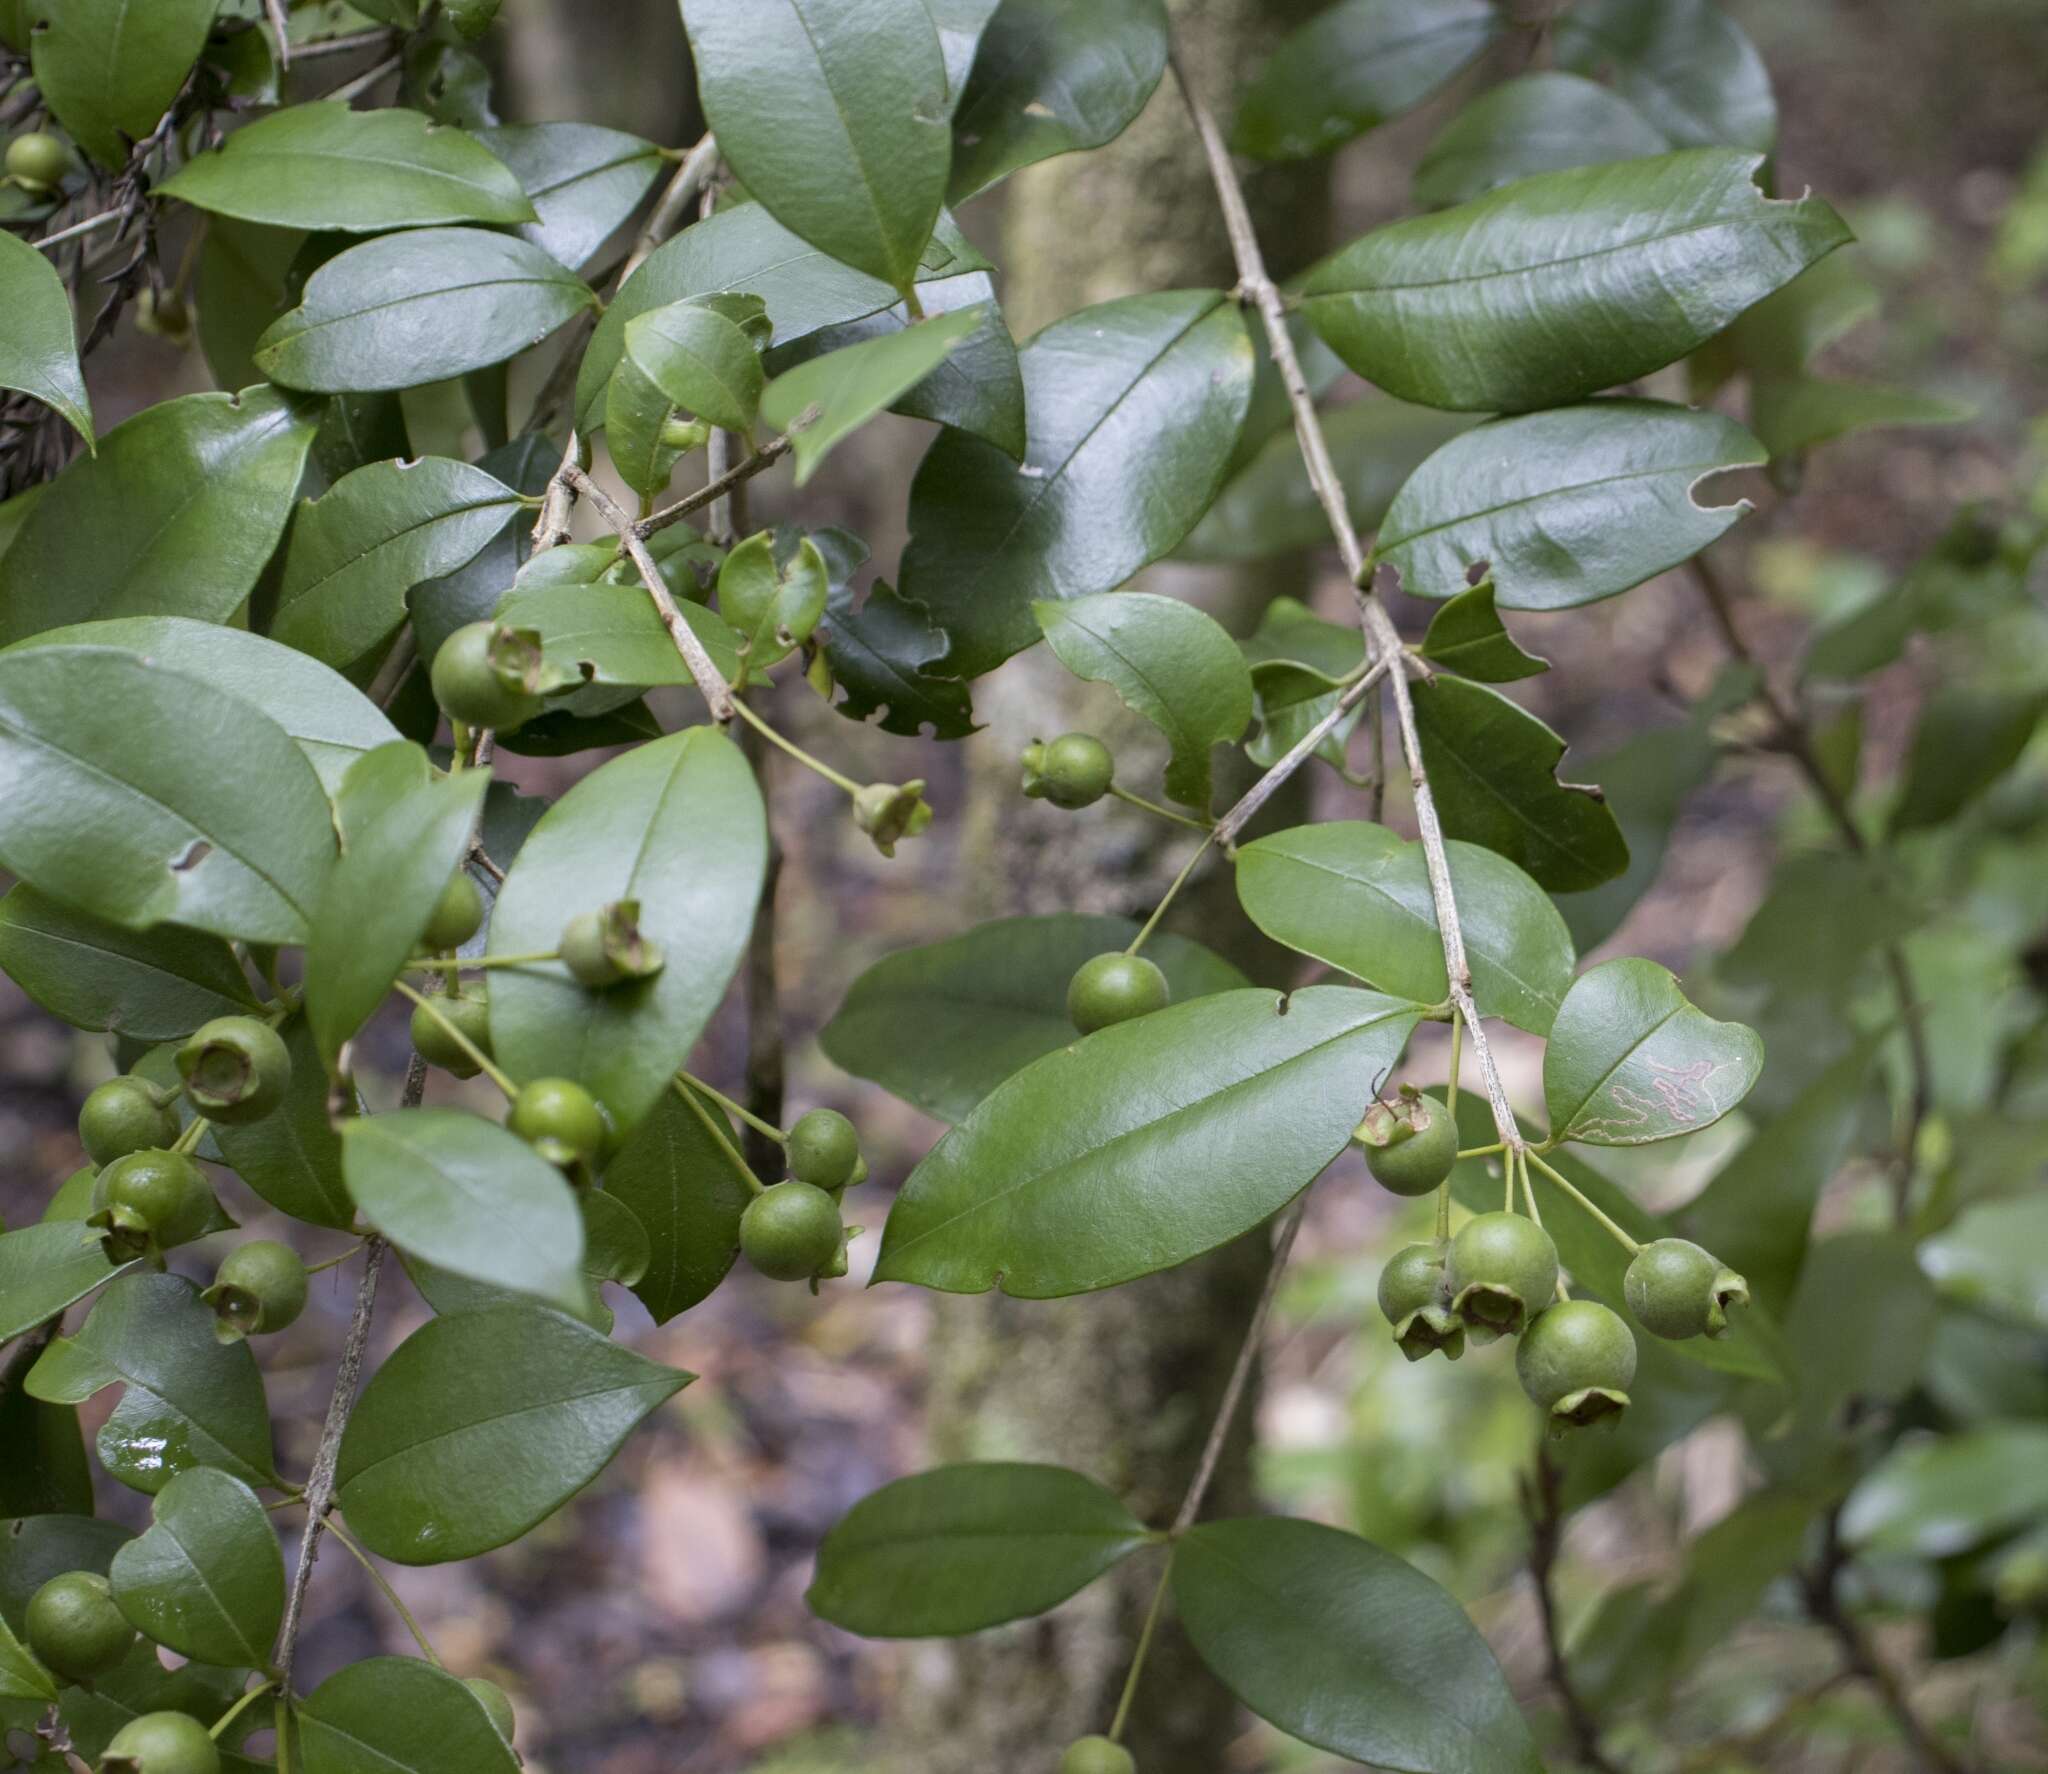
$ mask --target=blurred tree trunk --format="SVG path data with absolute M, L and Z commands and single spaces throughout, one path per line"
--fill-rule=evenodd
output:
M 1056 1302 L 940 1297 L 933 1346 L 928 1438 L 933 1462 L 1006 1457 L 1066 1463 L 1116 1488 L 1151 1523 L 1169 1520 L 1189 1483 L 1267 1265 L 1264 1229 L 1197 1263 L 1114 1290 Z M 1143 118 L 1109 149 L 1057 159 L 1016 176 L 1010 188 L 1002 259 L 1005 311 L 1020 337 L 1079 307 L 1142 290 L 1232 286 L 1237 280 L 1205 165 L 1169 73 Z M 1051 910 L 1147 912 L 1188 852 L 1189 833 L 1119 807 L 1068 815 L 1020 798 L 1015 753 L 1028 739 L 1086 725 L 1105 734 L 1126 764 L 1162 750 L 1150 729 L 1106 719 L 1111 693 L 1073 680 L 1040 648 L 977 687 L 977 710 L 992 732 L 974 747 L 963 870 L 978 918 Z M 1161 1561 L 1147 1553 L 1046 1620 L 911 1651 L 891 1722 L 893 1764 L 932 1774 L 1049 1769 L 1060 1744 L 1108 1726 Z M 1148 1774 L 1220 1774 L 1238 1721 L 1234 1703 L 1169 1624 L 1154 1644 L 1125 1739 Z M 1226 115 L 1237 83 L 1319 0 L 1176 0 L 1177 43 L 1204 95 Z M 1321 167 L 1258 175 L 1252 201 L 1278 276 L 1319 253 L 1328 228 L 1327 176 Z M 1238 914 L 1227 867 L 1200 876 L 1170 919 L 1269 980 L 1285 977 Z M 1274 594 L 1302 590 L 1299 567 L 1221 575 L 1154 568 L 1153 584 L 1193 595 L 1235 633 L 1247 633 Z M 1243 1512 L 1251 1505 L 1249 1402 L 1210 1493 L 1210 1512 Z M 1247 780 L 1223 775 L 1219 807 Z

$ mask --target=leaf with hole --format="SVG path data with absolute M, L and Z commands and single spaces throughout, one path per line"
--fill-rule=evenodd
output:
M 524 577 L 498 606 L 496 618 L 501 625 L 539 633 L 546 665 L 579 674 L 590 685 L 643 688 L 695 682 L 638 577 L 629 585 L 597 579 L 535 583 L 530 590 Z M 739 672 L 738 638 L 722 617 L 699 604 L 680 599 L 679 613 L 704 647 L 721 676 L 729 680 Z M 540 559 L 564 553 L 559 547 Z
M 827 606 L 829 582 L 825 560 L 815 543 L 805 536 L 785 559 L 778 559 L 775 533 L 765 530 L 735 545 L 726 556 L 717 578 L 720 613 L 738 634 L 742 656 L 749 672 L 761 672 L 787 655 L 811 635 Z
M 1433 615 L 1420 651 L 1429 663 L 1475 681 L 1494 683 L 1516 681 L 1548 671 L 1548 661 L 1524 652 L 1497 615 L 1494 586 L 1490 578 L 1450 597 Z
M 108 1571 L 117 1605 L 130 1622 L 153 1641 L 198 1662 L 241 1669 L 265 1667 L 283 1617 L 286 1573 L 273 1520 L 248 1485 L 226 1472 L 200 1467 L 178 1473 L 154 1498 L 152 1527 L 117 1551 Z

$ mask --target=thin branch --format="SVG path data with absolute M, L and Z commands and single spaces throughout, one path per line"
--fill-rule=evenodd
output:
M 285 0 L 264 0 L 265 13 L 275 35 L 279 68 L 282 73 L 289 70 L 293 52 Z
M 1520 1482 L 1524 1512 L 1530 1529 L 1530 1570 L 1538 1604 L 1548 1678 L 1560 1701 L 1577 1751 L 1577 1760 L 1598 1774 L 1624 1774 L 1601 1748 L 1599 1723 L 1572 1681 L 1564 1649 L 1553 1579 L 1563 1535 L 1562 1471 L 1546 1450 L 1538 1447 L 1533 1480 L 1525 1475 Z
M 292 46 L 291 55 L 300 61 L 345 54 L 364 49 L 383 46 L 394 40 L 399 33 L 388 27 L 379 27 L 322 39 L 317 39 Z M 266 5 L 273 5 L 273 0 L 266 0 Z
M 767 861 L 746 955 L 744 977 L 747 1026 L 744 1097 L 748 1114 L 779 1129 L 784 1115 L 786 1068 L 777 967 L 777 896 L 784 855 L 773 831 L 771 785 L 767 750 L 759 733 L 744 724 L 738 738 L 760 787 L 768 829 Z M 746 1155 L 757 1172 L 771 1172 L 783 1162 L 777 1142 L 750 1125 L 742 1130 Z
M 672 504 L 657 510 L 633 526 L 635 533 L 644 539 L 725 497 L 782 458 L 793 447 L 789 434 L 779 434 L 739 463 Z
M 125 222 L 133 214 L 132 210 L 124 206 L 101 212 L 82 221 L 36 239 L 30 244 L 46 249 L 96 231 L 111 224 Z
M 622 285 L 672 233 L 715 171 L 720 153 L 714 136 L 707 132 L 685 155 L 638 236 L 620 272 L 617 284 Z
M 1253 784 L 1216 823 L 1211 832 L 1212 839 L 1227 849 L 1256 814 L 1343 721 L 1345 715 L 1376 688 L 1388 670 L 1388 661 L 1382 658 L 1342 693 L 1333 708 Z

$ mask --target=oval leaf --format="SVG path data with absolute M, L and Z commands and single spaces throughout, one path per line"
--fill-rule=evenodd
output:
M 643 1274 L 628 1284 L 659 1324 L 707 1298 L 723 1280 L 740 1251 L 739 1223 L 753 1191 L 713 1136 L 714 1127 L 730 1144 L 733 1131 L 722 1110 L 698 1098 L 694 1103 L 683 1095 L 688 1087 L 677 1081 L 659 1100 L 604 1170 L 604 1192 L 628 1209 L 644 1231 L 649 1251 Z
M 116 1602 L 131 1623 L 157 1643 L 199 1662 L 242 1669 L 267 1667 L 285 1607 L 285 1570 L 272 1518 L 248 1486 L 227 1473 L 202 1467 L 180 1472 L 155 1496 L 152 1527 L 117 1552 L 108 1571 Z
M 822 552 L 806 536 L 786 558 L 778 562 L 774 533 L 764 531 L 734 546 L 723 561 L 717 582 L 720 612 L 739 634 L 746 667 L 759 671 L 781 659 L 809 636 L 826 610 L 830 582 Z
M 634 135 L 586 123 L 563 121 L 475 130 L 474 139 L 508 166 L 525 191 L 540 220 L 521 224 L 514 231 L 572 270 L 581 268 L 636 208 L 664 166 L 657 146 Z
M 1579 75 L 1542 70 L 1506 81 L 1467 105 L 1432 141 L 1416 171 L 1413 190 L 1416 202 L 1429 208 L 1461 203 L 1518 180 L 1547 172 L 1660 154 L 1675 145 L 1620 94 Z
M 68 0 L 61 6 L 37 7 L 27 41 L 36 86 L 55 117 L 102 166 L 115 171 L 127 166 L 132 144 L 150 136 L 181 90 L 205 44 L 219 0 Z
M 2048 1425 L 1995 1421 L 1943 1439 L 1916 1439 L 1893 1447 L 1859 1482 L 1842 1510 L 1841 1529 L 1847 1545 L 1881 1556 L 1928 1559 L 1949 1559 L 2011 1529 L 2039 1522 L 2048 1511 Z
M 104 1255 L 100 1238 L 73 1219 L 54 1219 L 0 1234 L 0 1343 L 13 1338 L 55 1316 L 127 1268 L 110 1264 Z
M 1763 150 L 1773 147 L 1777 129 L 1776 106 L 1767 69 L 1753 44 L 1729 15 L 1710 0 L 1586 0 L 1558 19 L 1554 50 L 1560 67 L 1611 78 L 1620 94 L 1635 104 L 1672 142 L 1681 145 L 1728 145 Z
M 512 1774 L 520 1763 L 471 1689 L 446 1671 L 415 1658 L 376 1657 L 348 1666 L 330 1677 L 293 1709 L 305 1774 Z
M 0 234 L 0 298 L 10 318 L 5 336 L 0 338 L 0 386 L 25 392 L 55 409 L 93 446 L 94 438 L 90 402 L 78 356 L 70 297 L 63 283 L 43 253 L 11 233 Z
M 639 688 L 695 682 L 642 585 L 590 580 L 516 588 L 500 603 L 496 615 L 501 625 L 538 632 L 546 664 L 577 673 L 590 684 Z M 720 616 L 697 603 L 678 599 L 678 609 L 728 682 L 739 670 L 738 638 Z
M 625 339 L 626 356 L 673 405 L 717 426 L 743 433 L 751 431 L 766 380 L 755 344 L 732 318 L 701 302 L 683 301 L 639 315 L 626 324 Z

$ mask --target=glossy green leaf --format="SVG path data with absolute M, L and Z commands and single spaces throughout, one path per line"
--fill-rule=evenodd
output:
M 1333 690 L 1362 663 L 1364 647 L 1362 631 L 1356 624 L 1338 624 L 1317 616 L 1297 599 L 1283 596 L 1274 599 L 1262 614 L 1257 631 L 1239 644 L 1253 675 L 1255 690 L 1262 706 L 1268 709 L 1304 702 Z
M 329 803 L 309 762 L 281 727 L 237 697 L 214 693 L 200 681 L 107 648 L 36 647 L 0 655 L 0 863 L 54 899 L 135 930 L 170 921 L 229 938 L 286 943 L 303 941 L 336 852 Z
M 416 1109 L 352 1119 L 342 1128 L 343 1170 L 350 1194 L 366 1220 L 401 1249 L 451 1272 L 578 1310 L 584 1301 L 582 1221 L 573 1194 L 559 1171 L 516 1134 L 463 1110 Z
M 1357 1537 L 1317 1523 L 1284 1517 L 1199 1523 L 1177 1545 L 1172 1578 L 1175 1609 L 1203 1661 L 1249 1708 L 1290 1734 L 1348 1759 L 1407 1774 L 1539 1774 L 1543 1764 L 1519 1707 L 1487 1644 L 1451 1595 L 1413 1566 Z
M 607 391 L 603 419 L 607 450 L 616 473 L 629 489 L 645 500 L 656 498 L 665 490 L 684 451 L 667 437 L 669 422 L 677 417 L 676 405 L 629 354 L 620 360 Z
M 1539 175 L 1447 211 L 1382 227 L 1323 261 L 1304 284 L 1304 312 L 1346 364 L 1399 398 L 1460 410 L 1522 410 L 1575 400 L 1674 362 L 1850 237 L 1839 217 L 1820 198 L 1768 201 L 1753 182 L 1761 157 L 1725 148 L 1694 151 Z
M 436 126 L 418 111 L 394 107 L 355 110 L 341 101 L 322 101 L 294 106 L 254 121 L 230 134 L 221 149 L 192 158 L 160 188 L 166 194 L 218 214 L 273 226 L 348 233 L 464 223 L 533 224 L 537 214 L 512 169 L 462 130 Z
M 0 1234 L 0 1343 L 12 1338 L 52 1318 L 123 1270 L 107 1261 L 97 1233 L 89 1232 L 73 1219 L 43 1221 Z
M 626 1207 L 644 1230 L 650 1250 L 644 1273 L 629 1285 L 659 1324 L 707 1298 L 723 1279 L 739 1252 L 739 1221 L 753 1193 L 710 1133 L 715 1125 L 731 1143 L 734 1133 L 722 1110 L 700 1098 L 694 1111 L 677 1085 L 663 1094 L 604 1170 L 604 1191 Z
M 518 1538 L 595 1478 L 637 1424 L 692 1377 L 634 1354 L 572 1318 L 537 1305 L 507 1305 L 431 1320 L 395 1350 L 366 1386 L 344 1436 L 337 1468 L 339 1501 L 349 1526 L 371 1550 L 402 1564 L 431 1564 L 470 1557 Z
M 956 204 L 1022 167 L 1059 154 L 1102 146 L 1117 137 L 1145 108 L 1166 69 L 1169 29 L 1161 0 L 1004 0 L 987 24 L 955 114 L 950 197 Z
M 1505 17 L 1489 0 L 1338 0 L 1289 35 L 1266 63 L 1244 97 L 1235 126 L 1232 145 L 1255 158 L 1271 161 L 1297 160 L 1323 154 L 1418 105 L 1482 53 L 1504 27 Z
M 79 360 L 70 296 L 45 254 L 10 233 L 0 235 L 0 297 L 10 317 L 6 337 L 0 340 L 0 386 L 29 394 L 57 410 L 91 446 L 95 443 L 90 402 Z
M 56 119 L 101 166 L 117 171 L 128 163 L 132 144 L 150 136 L 176 97 L 204 46 L 219 0 L 67 0 L 59 6 L 38 6 L 27 46 L 37 88 Z
M 761 416 L 775 430 L 793 432 L 797 485 L 802 486 L 834 445 L 920 384 L 983 325 L 988 310 L 972 306 L 827 353 L 777 377 L 760 400 Z
M 62 1693 L 61 1714 L 76 1755 L 98 1759 L 120 1729 L 142 1714 L 160 1711 L 180 1712 L 206 1726 L 224 1715 L 246 1687 L 247 1672 L 187 1663 L 174 1670 L 166 1669 L 152 1646 L 139 1642 L 118 1665 L 94 1678 L 91 1688 L 71 1686 Z M 251 1759 L 239 1752 L 248 1737 L 268 1723 L 254 1706 L 227 1727 L 218 1743 L 221 1774 L 262 1774 L 272 1764 Z
M 2009 1530 L 2038 1521 L 2048 1509 L 2048 1426 L 2032 1423 L 1995 1423 L 1946 1438 L 1916 1437 L 1899 1444 L 1862 1479 L 1844 1506 L 1841 1519 L 1842 1537 L 1852 1548 L 1876 1555 L 1934 1559 L 1952 1557 Z
M 1033 604 L 1033 613 L 1055 654 L 1075 676 L 1110 685 L 1126 705 L 1162 732 L 1173 749 L 1165 780 L 1171 798 L 1206 813 L 1211 799 L 1211 749 L 1239 738 L 1252 718 L 1251 676 L 1235 643 L 1214 619 L 1180 599 L 1148 593 L 1126 592 Z
M 1438 207 L 1461 203 L 1521 179 L 1548 172 L 1660 154 L 1675 145 L 1627 99 L 1608 88 L 1575 74 L 1540 69 L 1506 81 L 1468 104 L 1432 140 L 1416 170 L 1413 191 L 1419 205 Z
M 1055 914 L 996 920 L 936 943 L 897 951 L 861 974 L 819 1038 L 828 1059 L 854 1075 L 867 1078 L 939 1120 L 959 1123 L 998 1085 L 1033 1062 L 1070 1045 L 1077 1039 L 1064 999 L 1077 967 L 1093 956 L 1127 946 L 1138 930 L 1134 922 L 1114 917 Z M 1188 938 L 1163 931 L 1147 940 L 1146 953 L 1166 974 L 1176 1004 L 1247 985 L 1239 970 Z
M 886 582 L 876 580 L 863 601 L 856 596 L 852 578 L 866 558 L 866 547 L 840 532 L 826 531 L 813 535 L 827 561 L 831 581 L 826 616 L 816 635 L 831 685 L 845 692 L 835 707 L 848 718 L 863 721 L 877 716 L 883 731 L 916 738 L 928 724 L 937 739 L 962 739 L 976 730 L 969 694 L 960 682 L 935 676 L 931 670 L 946 648 L 925 607 L 905 599 Z M 833 537 L 852 545 L 858 555 L 834 556 Z
M 1274 940 L 1326 962 L 1397 997 L 1433 1004 L 1448 999 L 1448 980 L 1421 846 L 1375 824 L 1348 820 L 1303 826 L 1273 834 L 1239 849 L 1237 890 L 1247 915 Z M 1547 1033 L 1571 983 L 1577 957 L 1562 918 L 1550 900 L 1522 871 L 1489 850 L 1453 841 L 1445 847 L 1479 1009 L 1538 1035 Z
M 975 57 L 976 47 L 992 13 L 997 9 L 998 0 L 922 0 L 940 40 L 949 94 L 956 104 Z
M 58 1683 L 4 1620 L 0 1620 L 0 1701 L 26 1701 L 40 1705 L 54 1703 L 58 1697 Z
M 688 669 L 637 577 L 630 586 L 595 580 L 538 585 L 533 589 L 514 588 L 497 608 L 499 623 L 540 633 L 546 663 L 579 673 L 591 684 L 642 687 L 692 683 Z M 678 608 L 724 678 L 733 678 L 739 669 L 738 639 L 723 618 L 699 604 L 679 600 Z
M 675 406 L 716 426 L 744 433 L 752 430 L 766 379 L 754 343 L 735 321 L 706 303 L 686 299 L 634 317 L 625 327 L 625 355 Z
M 0 644 L 91 617 L 184 615 L 210 622 L 224 622 L 250 593 L 282 534 L 313 433 L 311 418 L 274 391 L 261 388 L 238 396 L 195 394 L 149 406 L 105 436 L 95 457 L 78 460 L 49 487 L 0 559 Z
M 1557 782 L 1555 774 L 1565 752 L 1564 740 L 1544 723 L 1495 691 L 1453 678 L 1443 677 L 1414 686 L 1414 704 L 1426 769 L 1447 834 L 1492 849 L 1520 866 L 1541 886 L 1555 893 L 1591 888 L 1622 873 L 1629 863 L 1627 847 L 1613 816 L 1596 791 Z
M 904 596 L 925 605 L 952 642 L 944 663 L 949 676 L 978 676 L 1038 638 L 1032 603 L 1111 591 L 1178 544 L 1206 508 L 1220 480 L 1251 392 L 1253 356 L 1241 313 L 1219 293 L 1194 291 L 1132 297 L 1087 308 L 1044 329 L 1020 353 L 1031 436 L 1022 465 L 982 440 L 948 432 L 928 452 L 913 483 L 901 585 Z
M 1554 40 L 1557 65 L 1578 73 L 1610 75 L 1616 89 L 1675 144 L 1770 149 L 1776 138 L 1777 116 L 1768 73 L 1754 46 L 1738 26 L 1710 0 L 1586 0 L 1558 19 Z
M 938 31 L 922 0 L 865 0 L 856 10 L 819 4 L 817 0 L 686 0 L 684 15 L 704 114 L 737 178 L 784 226 L 831 256 L 902 291 L 910 285 L 945 199 L 951 154 L 947 71 Z
M 1904 389 L 1794 377 L 1758 377 L 1753 386 L 1750 418 L 1756 432 L 1774 459 L 1798 455 L 1823 443 L 1868 430 L 1963 423 L 1975 415 L 1973 407 Z
M 1692 1133 L 1713 1123 L 1737 1105 L 1755 1083 L 1763 1064 L 1763 1042 L 1744 1025 L 1714 1021 L 1687 1001 L 1669 970 L 1641 958 L 1622 958 L 1592 969 L 1573 985 L 1552 1027 L 1544 1061 L 1545 1100 L 1554 1136 L 1599 1145 L 1636 1145 Z
M 1698 488 L 1711 476 L 1765 461 L 1765 449 L 1739 425 L 1722 415 L 1642 400 L 1616 399 L 1495 421 L 1450 440 L 1417 469 L 1391 504 L 1375 545 L 1375 558 L 1400 572 L 1404 588 L 1422 598 L 1449 598 L 1488 574 L 1503 609 L 1572 608 L 1631 589 L 1704 549 L 1751 508 L 1747 500 L 1709 506 L 1698 502 Z
M 547 122 L 476 130 L 473 138 L 513 172 L 540 219 L 519 224 L 515 232 L 572 270 L 581 268 L 636 208 L 663 168 L 656 145 L 624 132 L 581 122 Z
M 266 375 L 285 386 L 323 392 L 370 391 L 415 387 L 509 360 L 598 303 L 595 292 L 536 245 L 508 236 L 472 228 L 431 228 L 381 236 L 349 249 L 323 264 L 307 281 L 300 305 L 273 324 L 258 343 L 254 360 Z
M 1046 1612 L 1091 1583 L 1149 1541 L 1148 1532 L 1118 1497 L 1092 1479 L 1059 1466 L 991 1461 L 945 1466 L 906 1477 L 862 1499 L 830 1530 L 818 1552 L 817 1575 L 805 1599 L 819 1617 L 863 1636 L 893 1638 L 956 1636 Z
M 595 1092 L 624 1132 L 646 1115 L 698 1038 L 725 992 L 751 929 L 766 862 L 765 818 L 757 784 L 736 745 L 711 728 L 692 728 L 644 745 L 583 778 L 544 815 L 522 849 L 495 904 L 488 949 L 495 954 L 550 953 L 571 917 L 621 899 L 640 902 L 640 930 L 664 949 L 665 965 L 657 975 L 594 993 L 577 984 L 558 964 L 498 970 L 491 985 L 491 1031 L 496 1059 L 517 1080 L 568 1075 Z
M 533 511 L 524 506 L 516 507 L 482 549 L 452 572 L 421 582 L 406 593 L 417 657 L 429 667 L 444 640 L 458 628 L 491 617 L 532 550 Z M 486 453 L 475 466 L 529 499 L 542 494 L 560 462 L 560 445 L 538 433 L 525 433 Z
M 175 1275 L 137 1272 L 123 1275 L 103 1292 L 82 1325 L 47 1348 L 22 1382 L 30 1395 L 54 1403 L 80 1404 L 112 1384 L 124 1385 L 122 1396 L 98 1432 L 96 1446 L 102 1468 L 121 1483 L 154 1495 L 178 1473 L 194 1466 L 212 1466 L 252 1484 L 274 1483 L 269 1421 L 260 1374 L 246 1343 L 222 1344 L 215 1335 L 213 1316 L 191 1283 Z
M 116 1552 L 109 1574 L 117 1604 L 131 1623 L 155 1642 L 202 1663 L 240 1668 L 266 1667 L 285 1604 L 285 1571 L 274 1522 L 249 1487 L 226 1472 L 201 1467 L 180 1472 L 155 1496 L 152 1527 Z
M 512 1774 L 520 1764 L 472 1690 L 450 1673 L 418 1658 L 377 1656 L 348 1666 L 333 1674 L 294 1708 L 300 1755 L 307 1774 Z
M 824 557 L 806 536 L 786 559 L 778 561 L 774 533 L 764 531 L 735 545 L 726 556 L 717 579 L 721 615 L 738 633 L 745 662 L 750 670 L 762 670 L 784 657 L 809 636 L 824 613 L 830 588 Z
M 1255 988 L 1198 998 L 1101 1030 L 1031 1064 L 985 1097 L 912 1172 L 889 1215 L 874 1276 L 955 1292 L 1003 1291 L 1017 1298 L 1049 1298 L 1106 1287 L 1186 1261 L 1256 1226 L 1291 1200 L 1342 1150 L 1378 1079 L 1393 1065 L 1421 1012 L 1412 1004 L 1355 988 L 1317 985 L 1286 997 Z
M 1423 657 L 1432 664 L 1478 682 L 1512 682 L 1548 671 L 1548 661 L 1526 653 L 1508 632 L 1497 614 L 1494 586 L 1489 578 L 1452 596 L 1434 613 L 1420 649 Z
M 292 1078 L 285 1100 L 276 1112 L 252 1123 L 214 1126 L 211 1134 L 225 1160 L 248 1187 L 278 1210 L 307 1223 L 345 1231 L 353 1225 L 356 1212 L 344 1185 L 338 1117 L 330 1111 L 328 1072 L 304 1016 L 297 1016 L 281 1028 L 292 1060 Z
M 1905 769 L 1905 782 L 1890 819 L 1893 832 L 1908 832 L 1943 823 L 1975 801 L 2017 763 L 2048 709 L 2048 694 L 2034 689 L 1992 690 L 1979 685 L 1949 684 L 1937 688 L 1919 715 Z

